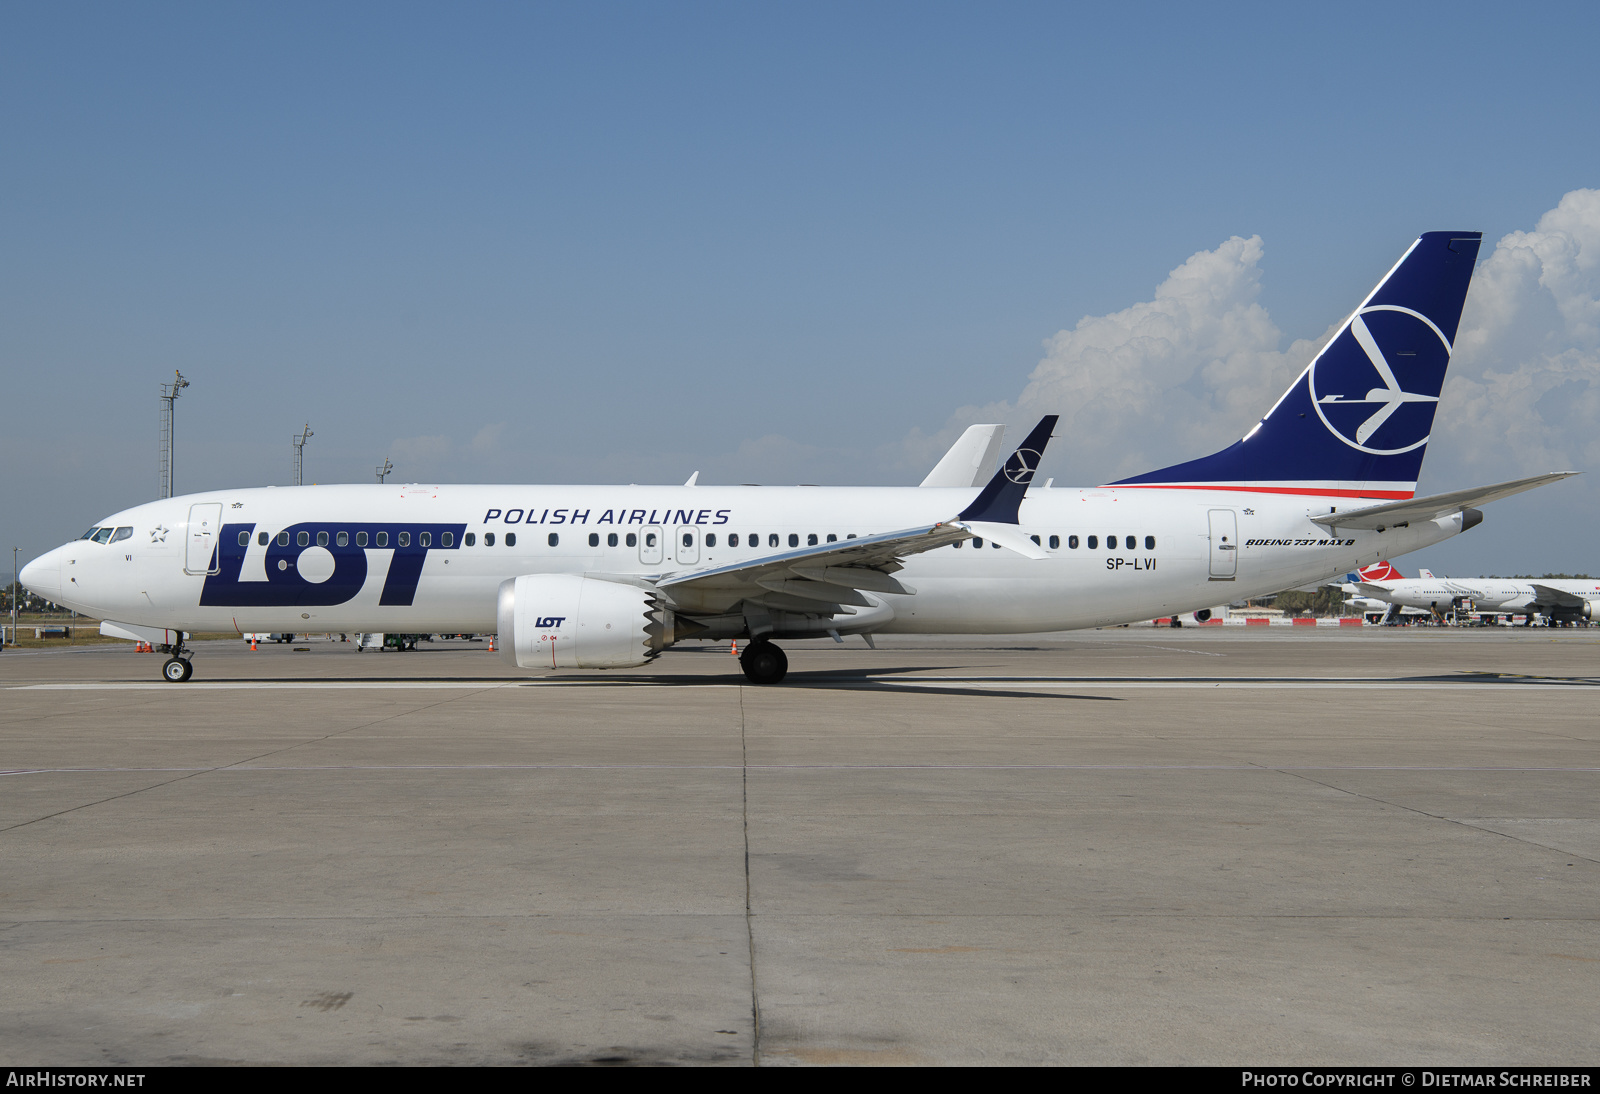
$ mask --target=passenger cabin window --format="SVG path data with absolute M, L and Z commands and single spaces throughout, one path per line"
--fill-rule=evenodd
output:
M 403 548 L 410 546 L 411 539 L 409 531 L 400 531 L 397 537 L 398 546 Z
M 464 535 L 463 542 L 464 546 L 469 547 L 475 546 L 476 542 L 476 533 L 469 532 Z
M 588 535 L 588 545 L 591 547 L 599 547 L 599 534 L 590 532 Z
M 309 545 L 310 537 L 308 531 L 302 530 L 296 535 L 297 545 L 303 547 Z
M 650 547 L 656 547 L 657 537 L 655 533 L 645 533 L 645 546 Z
M 982 548 L 984 545 L 984 540 L 980 537 L 974 537 L 972 541 L 975 548 Z
M 559 535 L 553 532 L 548 534 L 547 540 L 548 546 L 555 547 L 559 545 Z
M 612 547 L 616 547 L 619 543 L 619 539 L 616 533 L 612 532 L 607 534 L 607 546 Z
M 1087 537 L 1087 548 L 1092 550 L 1098 548 L 1098 537 L 1092 535 Z
M 431 546 L 432 539 L 431 532 L 424 531 L 419 534 L 419 545 L 425 548 Z
M 441 543 L 443 547 L 449 548 L 454 546 L 454 536 L 452 532 L 447 531 L 441 534 Z
M 779 546 L 779 537 L 777 533 L 773 533 L 768 535 L 768 547 L 775 548 Z
M 693 532 L 684 532 L 681 538 L 683 547 L 689 547 L 693 546 Z
M 837 542 L 837 535 L 831 533 L 826 536 L 826 542 L 831 543 Z
M 1156 545 L 1155 537 L 1147 535 L 1145 538 L 1145 550 L 1154 550 Z
M 356 538 L 356 546 L 364 548 L 368 545 L 368 533 L 365 531 L 358 531 Z
M 853 533 L 849 533 L 846 538 L 849 539 L 853 539 L 857 538 L 857 535 Z
M 810 533 L 807 538 L 807 545 L 810 546 L 818 545 L 818 535 L 815 533 Z
M 1069 549 L 1078 549 L 1079 545 L 1079 537 L 1075 535 L 1069 535 L 1067 542 Z
M 238 544 L 241 546 L 248 546 L 249 539 L 249 535 L 248 531 L 241 531 L 238 536 Z
M 347 531 L 339 531 L 336 537 L 336 545 L 340 547 L 346 547 L 349 543 L 349 535 Z
M 792 548 L 799 546 L 799 535 L 792 533 L 788 535 L 788 545 Z
M 1125 546 L 1127 550 L 1135 550 L 1137 547 L 1137 537 L 1130 535 L 1125 537 Z
M 278 532 L 277 541 L 279 546 L 289 546 L 289 534 L 286 530 Z
M 714 533 L 708 533 L 706 536 L 705 543 L 707 547 L 715 547 L 717 544 L 717 535 Z
M 1059 535 L 1051 535 L 1049 538 L 1049 549 L 1059 549 L 1060 545 L 1060 539 Z
M 258 533 L 257 542 L 259 546 L 267 546 L 270 539 L 269 533 L 262 532 Z
M 625 535 L 624 545 L 631 548 L 637 546 L 637 538 L 636 534 L 630 532 Z
M 380 548 L 384 548 L 388 546 L 388 533 L 385 531 L 378 531 L 375 537 L 375 545 Z
M 484 534 L 484 542 L 485 546 L 491 547 L 495 545 L 496 537 L 494 532 L 489 532 Z
M 505 546 L 510 547 L 515 547 L 517 540 L 517 534 L 509 532 L 505 534 Z
M 321 547 L 326 547 L 329 543 L 329 534 L 325 531 L 318 531 L 316 539 L 317 545 Z

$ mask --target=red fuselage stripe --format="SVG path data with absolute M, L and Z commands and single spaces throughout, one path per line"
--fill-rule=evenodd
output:
M 1143 483 L 1139 484 L 1112 484 L 1101 489 L 1126 489 L 1131 488 L 1218 491 L 1229 491 L 1299 495 L 1403 500 L 1414 498 L 1414 491 L 1359 490 L 1328 488 L 1244 486 L 1213 484 L 1182 484 Z

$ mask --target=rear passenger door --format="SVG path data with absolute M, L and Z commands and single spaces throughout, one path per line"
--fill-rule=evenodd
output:
M 1210 555 L 1210 580 L 1234 580 L 1236 576 L 1238 557 L 1237 519 L 1235 511 L 1216 509 L 1209 511 Z

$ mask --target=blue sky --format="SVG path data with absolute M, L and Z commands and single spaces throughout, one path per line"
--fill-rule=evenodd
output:
M 1057 438 L 1044 473 L 1078 485 L 1104 481 L 1130 461 L 1193 457 L 1228 442 L 1286 386 L 1295 340 L 1315 339 L 1347 312 L 1420 230 L 1483 229 L 1486 259 L 1507 233 L 1531 233 L 1570 193 L 1600 186 L 1600 86 L 1591 69 L 1600 13 L 1593 5 L 1115 6 L 1015 5 L 277 4 L 9 5 L 0 16 L 0 356 L 13 411 L 0 439 L 13 540 L 34 554 L 115 509 L 155 495 L 157 387 L 177 367 L 194 382 L 179 404 L 179 491 L 290 480 L 292 435 L 308 420 L 307 479 L 363 482 L 387 454 L 401 478 L 446 481 L 670 481 L 916 483 L 967 408 L 1027 416 L 1031 378 L 1058 332 L 1135 307 L 1192 256 L 1259 236 L 1260 257 L 1237 256 L 1280 343 L 1245 390 L 1204 404 L 1176 453 L 1148 431 Z M 1592 244 L 1576 282 L 1541 321 L 1539 276 L 1476 364 L 1476 418 L 1442 404 L 1458 433 L 1438 432 L 1422 477 L 1424 491 L 1511 477 L 1546 456 L 1587 471 L 1596 423 L 1571 409 L 1600 394 L 1600 359 L 1581 314 L 1594 289 Z M 1595 496 L 1582 480 L 1491 507 L 1485 526 L 1420 558 L 1438 572 L 1594 571 Z M 1546 231 L 1588 240 L 1585 205 Z M 1500 398 L 1527 402 L 1501 437 Z M 1494 381 L 1516 357 L 1530 382 Z

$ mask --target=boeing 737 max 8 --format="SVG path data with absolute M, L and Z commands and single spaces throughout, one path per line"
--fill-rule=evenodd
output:
M 105 619 L 104 632 L 165 646 L 167 680 L 189 679 L 188 631 L 498 632 L 504 658 L 521 668 L 615 668 L 643 665 L 683 638 L 747 638 L 742 668 L 757 684 L 781 681 L 788 662 L 773 639 L 919 632 L 1018 633 L 1115 625 L 1314 582 L 1439 542 L 1480 522 L 1477 505 L 1565 477 L 1560 473 L 1433 497 L 1415 498 L 1417 481 L 1481 235 L 1437 231 L 1417 239 L 1311 364 L 1242 440 L 1213 455 L 1093 489 L 1036 489 L 1031 482 L 1057 418 L 1045 417 L 986 485 L 867 488 L 680 486 L 324 486 L 219 490 L 148 503 L 105 518 L 83 536 L 28 563 L 21 580 L 41 597 Z M 963 455 L 943 462 L 929 482 L 958 484 L 995 439 L 975 433 Z

